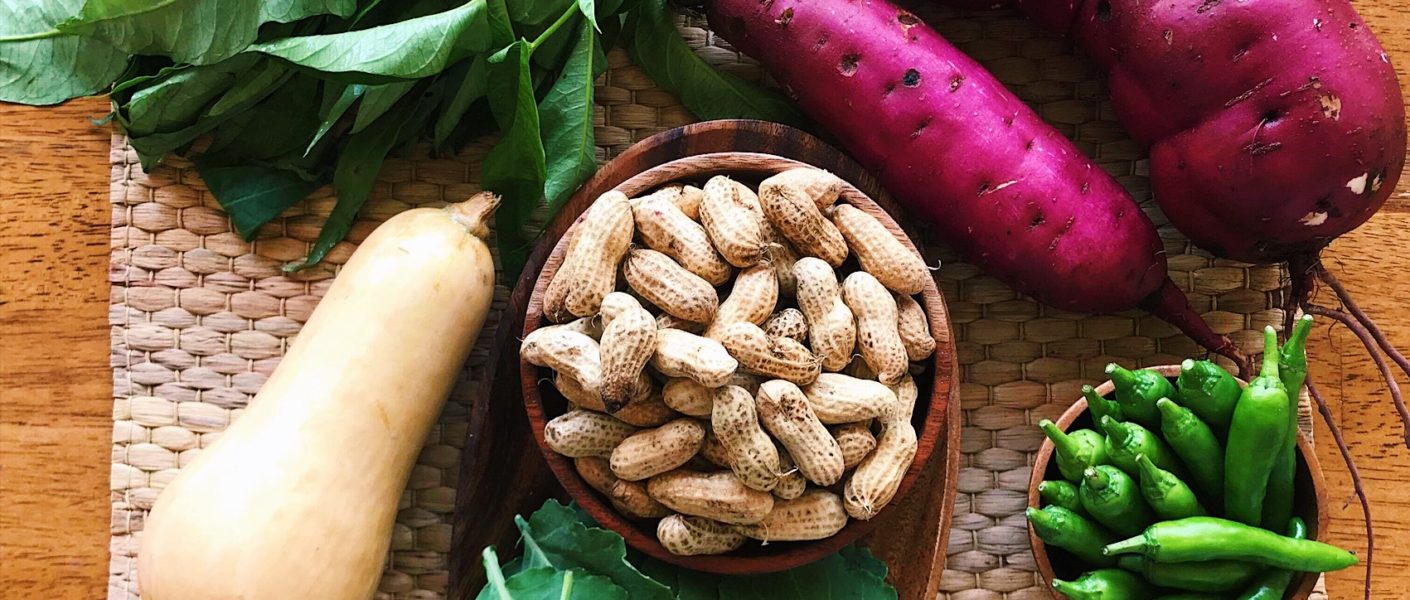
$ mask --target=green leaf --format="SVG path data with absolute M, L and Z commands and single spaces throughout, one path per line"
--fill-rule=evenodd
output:
M 501 48 L 510 44 L 515 40 L 511 19 L 505 0 L 487 0 L 487 6 L 488 18 L 492 35 L 492 47 Z
M 148 85 L 133 89 L 124 104 L 118 108 L 118 118 L 130 135 L 139 136 L 182 129 L 194 123 L 214 100 L 231 89 L 258 63 L 263 71 L 271 61 L 262 61 L 253 56 L 241 56 L 215 65 L 164 70 L 169 76 L 151 80 Z M 225 103 L 226 111 L 236 101 Z M 275 64 L 278 71 L 288 70 Z
M 485 96 L 488 86 L 488 60 L 482 56 L 477 56 L 471 61 L 453 95 L 435 122 L 433 139 L 436 146 L 441 147 L 450 137 L 473 103 Z
M 399 100 L 416 85 L 417 81 L 406 81 L 379 85 L 368 86 L 362 98 L 350 133 L 358 133 L 384 114 Z
M 320 126 L 306 148 L 305 153 L 306 155 L 312 152 L 315 145 L 319 143 L 343 116 L 353 103 L 364 94 L 368 86 L 360 84 L 338 86 L 339 92 L 331 102 L 324 101 L 326 106 L 320 111 Z M 326 90 L 332 90 L 334 85 L 339 85 L 329 81 L 330 87 Z
M 597 170 L 593 117 L 594 80 L 601 67 L 605 67 L 605 58 L 596 44 L 598 35 L 589 24 L 585 23 L 578 28 L 578 40 L 567 63 L 558 78 L 541 103 L 539 109 L 543 134 L 543 143 L 547 159 L 546 176 L 543 193 L 547 201 L 550 217 L 569 198 L 573 191 Z
M 594 30 L 600 30 L 597 20 L 597 9 L 595 0 L 577 0 L 580 12 L 585 15 Z
M 57 24 L 57 29 L 63 32 L 102 40 L 130 54 L 170 56 L 174 61 L 198 64 L 209 64 L 221 61 L 243 50 L 256 40 L 261 25 L 272 22 L 286 23 L 317 15 L 331 14 L 343 17 L 351 15 L 357 6 L 355 0 L 87 0 L 80 11 L 71 18 Z
M 573 4 L 574 0 L 506 0 L 510 16 L 514 23 L 525 25 L 539 25 L 559 16 L 569 7 Z
M 626 546 L 620 535 L 604 529 L 587 527 L 578 519 L 574 510 L 550 499 L 527 520 L 528 528 L 520 527 L 524 537 L 533 539 L 551 565 L 558 570 L 581 569 L 591 574 L 604 576 L 628 592 L 632 600 L 672 600 L 673 596 L 667 587 L 645 576 L 626 560 Z
M 489 79 L 489 99 L 496 120 L 503 134 L 482 163 L 482 188 L 501 194 L 505 199 L 496 216 L 498 241 L 505 273 L 512 276 L 521 268 L 526 257 L 528 241 L 524 235 L 524 227 L 530 215 L 542 200 L 545 176 L 545 155 L 540 133 L 540 124 L 530 70 L 530 44 L 521 39 L 490 58 Z
M 325 75 L 339 74 L 358 82 L 380 83 L 392 79 L 421 79 L 441 72 L 449 65 L 469 56 L 490 49 L 491 34 L 485 0 L 472 0 L 451 10 L 422 17 L 356 31 L 282 39 L 253 46 L 249 50 L 279 57 L 301 67 L 317 71 Z
M 44 36 L 29 40 L 0 42 L 0 101 L 37 105 L 55 104 L 75 97 L 93 94 L 105 88 L 121 75 L 129 61 L 127 54 L 100 40 L 70 35 L 57 35 L 53 26 L 78 10 L 78 0 L 0 0 L 0 38 L 22 37 L 32 34 Z
M 304 198 L 319 186 L 318 182 L 307 181 L 292 172 L 254 164 L 222 164 L 209 160 L 197 160 L 196 167 L 204 183 L 229 216 L 237 232 L 247 241 L 252 239 L 258 228 Z
M 440 98 L 434 96 L 424 97 L 420 94 L 410 94 L 395 106 L 386 118 L 380 119 L 363 131 L 348 136 L 334 169 L 333 182 L 337 197 L 336 203 L 308 256 L 302 262 L 284 266 L 286 271 L 298 270 L 319 263 L 331 248 L 346 236 L 358 213 L 364 205 L 382 165 L 391 149 L 402 140 L 405 133 L 419 131 Z
M 272 161 L 284 155 L 302 156 L 318 126 L 318 105 L 306 100 L 318 96 L 321 81 L 299 73 L 257 105 L 240 113 L 241 119 L 231 119 L 213 132 L 216 140 L 206 152 L 217 152 L 245 160 Z
M 550 567 L 541 567 L 523 571 L 514 575 L 507 580 L 505 588 L 513 600 L 628 600 L 628 592 L 607 578 L 589 574 L 584 571 L 575 569 L 560 572 Z
M 720 598 L 747 600 L 831 600 L 896 600 L 897 592 L 875 573 L 878 568 L 884 573 L 885 566 L 863 549 L 855 548 L 850 560 L 837 553 L 813 563 L 778 573 L 756 575 L 721 577 L 718 586 Z
M 648 73 L 656 84 L 678 96 L 686 108 L 701 119 L 748 118 L 772 121 L 797 126 L 805 125 L 805 120 L 783 96 L 756 86 L 707 64 L 688 47 L 677 31 L 664 0 L 641 0 L 630 22 L 632 32 L 628 37 L 629 50 L 635 63 Z

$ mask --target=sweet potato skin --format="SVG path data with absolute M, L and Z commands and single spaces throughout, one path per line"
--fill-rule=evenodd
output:
M 709 9 L 711 27 L 744 52 L 762 60 L 811 117 L 835 134 L 857 160 L 875 174 L 900 202 L 938 228 L 942 238 L 986 271 L 1044 303 L 1075 311 L 1103 312 L 1131 308 L 1160 289 L 1166 279 L 1165 257 L 1152 223 L 1113 178 L 1082 155 L 1072 143 L 1044 122 L 986 71 L 911 14 L 885 1 L 714 0 Z
M 1404 168 L 1406 142 L 1405 115 L 1396 74 L 1379 42 L 1346 0 L 1180 0 L 1149 2 L 1019 0 L 1018 7 L 1041 23 L 1071 33 L 1091 58 L 1107 69 L 1114 108 L 1135 139 L 1151 147 L 1151 179 L 1156 198 L 1173 224 L 1199 245 L 1221 256 L 1252 262 L 1271 262 L 1315 253 L 1333 239 L 1363 224 L 1390 196 Z

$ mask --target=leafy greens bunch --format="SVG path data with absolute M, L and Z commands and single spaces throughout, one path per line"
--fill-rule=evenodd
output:
M 497 223 L 505 269 L 517 272 L 528 249 L 528 215 L 544 204 L 551 215 L 596 168 L 593 122 L 593 82 L 606 68 L 605 51 L 621 41 L 659 86 L 680 96 L 688 109 L 701 118 L 749 117 L 797 124 L 801 118 L 783 98 L 712 68 L 694 55 L 677 34 L 663 0 L 48 0 L 0 0 L 0 101 L 41 105 L 106 91 L 113 103 L 110 117 L 124 128 L 146 169 L 170 153 L 188 156 L 241 235 L 250 240 L 259 227 L 324 184 L 332 183 L 338 201 L 305 261 L 285 267 L 292 270 L 317 263 L 349 230 L 388 155 L 428 141 L 438 153 L 451 153 L 495 130 L 500 135 L 482 164 L 481 186 L 506 196 Z
M 600 527 L 578 508 L 550 500 L 527 519 L 515 517 L 521 534 L 522 556 L 501 566 L 494 547 L 486 548 L 482 555 L 488 581 L 476 600 L 712 600 L 716 599 L 771 600 L 895 600 L 897 591 L 885 582 L 886 566 L 862 547 L 848 547 L 820 561 L 780 573 L 744 576 L 718 576 L 685 570 L 626 549 L 622 536 Z

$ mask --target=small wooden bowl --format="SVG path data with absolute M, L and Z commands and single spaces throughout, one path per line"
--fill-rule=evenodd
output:
M 1298 447 L 1300 458 L 1295 488 L 1301 492 L 1311 489 L 1313 494 L 1299 493 L 1293 511 L 1309 525 L 1309 539 L 1316 539 L 1320 531 L 1326 531 L 1329 521 L 1326 498 L 1326 484 L 1316 455 L 1307 436 L 1299 434 Z M 1064 550 L 1056 548 L 1049 552 L 1030 524 L 1028 531 L 1036 563 L 1044 583 L 1051 587 L 1051 581 L 1060 575 L 1063 580 L 1075 579 L 1082 571 L 1090 569 Z M 1036 508 L 1042 506 L 1037 486 L 1046 479 L 1060 479 L 1061 475 L 1052 456 L 1055 448 L 1050 440 L 1045 438 L 1035 457 L 1028 492 L 1028 506 Z M 1093 428 L 1093 422 L 1088 414 L 1086 398 L 1079 398 L 1056 422 L 1057 427 L 1065 432 L 1072 428 Z M 1303 600 L 1308 598 L 1320 574 L 1316 573 L 1297 573 L 1289 587 L 1292 591 L 1291 600 Z M 1167 365 L 1148 368 L 1173 379 L 1182 371 L 1180 365 Z M 1106 397 L 1114 391 L 1114 384 L 1109 380 L 1096 387 L 1097 394 Z
M 571 459 L 556 453 L 546 446 L 543 434 L 545 423 L 566 410 L 566 401 L 551 384 L 551 372 L 521 360 L 521 382 L 523 395 L 534 436 L 553 473 L 567 491 L 598 523 L 621 534 L 629 545 L 656 558 L 693 570 L 724 574 L 766 573 L 788 569 L 818 560 L 854 542 L 876 526 L 910 490 L 937 448 L 957 449 L 958 428 L 954 418 L 957 363 L 950 319 L 942 295 L 932 279 L 921 294 L 920 303 L 925 308 L 937 346 L 935 353 L 915 379 L 920 391 L 913 419 L 918 435 L 918 451 L 891 504 L 870 521 L 852 520 L 835 536 L 811 542 L 774 542 L 764 546 L 752 541 L 738 551 L 723 555 L 677 556 L 667 551 L 655 538 L 656 521 L 635 521 L 622 516 L 578 475 Z M 780 171 L 808 164 L 780 156 L 745 152 L 723 152 L 688 156 L 660 164 L 623 181 L 614 188 L 632 198 L 670 182 L 690 182 L 700 186 L 712 175 L 727 175 L 752 184 Z M 542 296 L 557 271 L 577 226 L 576 222 L 557 243 L 539 275 L 527 308 L 523 335 L 549 323 L 542 314 Z M 878 218 L 901 242 L 914 251 L 914 244 L 881 206 L 849 182 L 839 198 Z M 940 501 L 952 500 L 953 494 L 927 490 Z M 953 490 L 954 477 L 945 477 L 941 485 Z

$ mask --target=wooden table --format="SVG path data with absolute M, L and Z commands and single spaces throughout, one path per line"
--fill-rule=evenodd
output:
M 0 587 L 6 597 L 96 599 L 106 596 L 109 526 L 108 468 L 111 433 L 111 377 L 107 320 L 109 239 L 108 128 L 92 126 L 88 119 L 105 113 L 104 101 L 85 100 L 45 110 L 0 104 L 0 246 Z M 1410 545 L 1403 541 L 1410 532 L 1410 452 L 1402 443 L 1402 431 L 1387 394 L 1355 339 L 1343 329 L 1318 328 L 1312 343 L 1313 374 L 1323 385 L 1370 489 L 1380 545 L 1376 563 L 1376 598 L 1410 598 Z M 1403 318 L 1410 283 L 1410 181 L 1408 174 L 1386 207 L 1371 222 L 1339 241 L 1325 255 L 1326 264 L 1349 286 L 1399 347 L 1410 350 L 1410 320 Z M 1387 47 L 1399 71 L 1403 97 L 1410 98 L 1410 0 L 1356 0 L 1356 6 Z M 1364 548 L 1361 515 L 1336 451 L 1324 427 L 1319 430 L 1319 455 L 1328 475 L 1334 501 L 1331 540 L 1348 548 Z M 1350 570 L 1330 576 L 1333 598 L 1360 597 L 1360 571 Z

